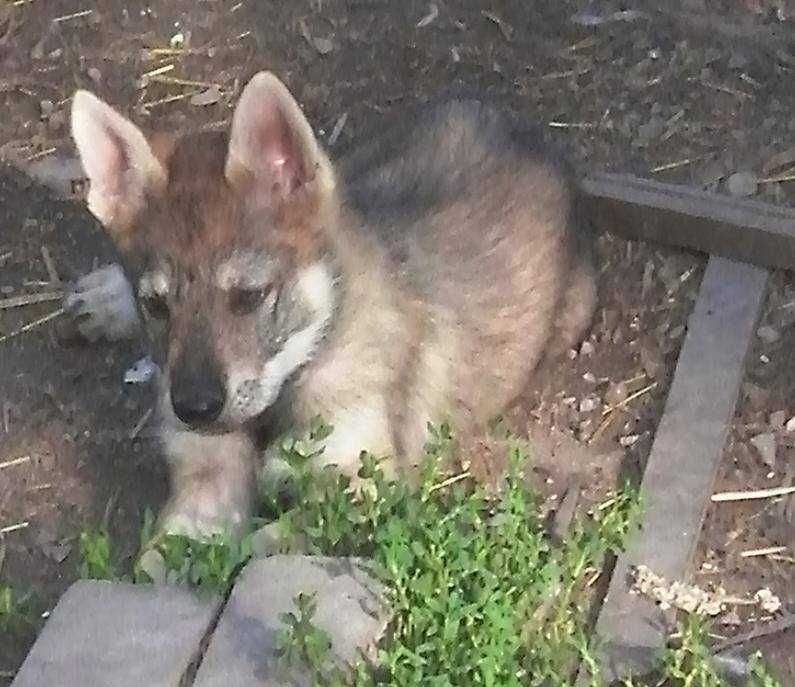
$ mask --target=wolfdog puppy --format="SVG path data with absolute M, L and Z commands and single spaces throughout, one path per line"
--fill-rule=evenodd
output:
M 373 138 L 333 165 L 293 97 L 274 75 L 263 71 L 247 82 L 235 109 L 229 132 L 162 133 L 148 138 L 130 121 L 86 90 L 74 93 L 71 128 L 89 183 L 88 206 L 117 244 L 125 267 L 111 265 L 80 280 L 68 303 L 86 335 L 124 336 L 142 321 L 160 368 L 158 430 L 171 466 L 172 497 L 160 521 L 165 530 L 199 536 L 244 523 L 250 514 L 259 454 L 253 438 L 261 424 L 300 431 L 318 414 L 334 427 L 319 462 L 355 474 L 361 449 L 386 457 L 393 472 L 408 475 L 422 452 L 428 424 L 447 420 L 463 432 L 477 432 L 521 392 L 542 357 L 575 345 L 589 325 L 595 305 L 596 286 L 587 233 L 579 223 L 576 189 L 564 166 L 497 110 L 479 100 L 446 99 L 401 117 L 393 128 Z

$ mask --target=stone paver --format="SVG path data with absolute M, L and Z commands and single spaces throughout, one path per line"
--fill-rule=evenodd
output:
M 12 684 L 18 687 L 178 687 L 186 671 L 197 656 L 201 642 L 216 616 L 220 605 L 219 599 L 201 600 L 187 590 L 171 587 L 158 587 L 94 581 L 77 581 L 61 598 Z
M 293 599 L 300 593 L 316 593 L 317 609 L 312 623 L 330 634 L 334 656 L 346 662 L 353 662 L 359 655 L 360 649 L 369 654 L 383 633 L 388 620 L 377 584 L 366 575 L 354 560 L 306 556 L 280 556 L 250 562 L 240 576 L 214 632 L 194 682 L 195 687 L 275 687 L 285 685 L 276 674 L 275 653 L 276 634 L 283 626 L 279 615 L 295 610 Z M 301 679 L 294 676 L 290 685 L 301 684 Z

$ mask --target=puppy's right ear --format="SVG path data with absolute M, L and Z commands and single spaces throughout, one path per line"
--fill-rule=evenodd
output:
M 166 185 L 166 174 L 142 132 L 131 122 L 110 106 L 89 92 L 79 89 L 73 96 L 71 115 L 71 130 L 83 168 L 90 184 L 87 199 L 89 209 L 119 243 L 124 243 L 133 227 L 136 217 L 143 207 L 147 193 L 161 191 Z

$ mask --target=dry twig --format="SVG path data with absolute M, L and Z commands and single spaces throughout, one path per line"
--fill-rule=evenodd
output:
M 11 309 L 44 302 L 56 301 L 62 299 L 64 294 L 61 290 L 54 292 L 47 292 L 35 294 L 26 294 L 0 299 L 0 310 Z
M 0 463 L 0 470 L 19 465 L 29 462 L 32 458 L 28 455 L 20 457 Z
M 772 498 L 789 495 L 795 493 L 795 486 L 784 486 L 758 490 L 744 491 L 732 491 L 713 494 L 711 498 L 711 502 L 729 502 L 747 500 L 754 500 Z
M 65 313 L 64 308 L 59 308 L 59 309 L 27 324 L 21 327 L 20 328 L 0 337 L 0 344 L 19 335 L 57 318 Z

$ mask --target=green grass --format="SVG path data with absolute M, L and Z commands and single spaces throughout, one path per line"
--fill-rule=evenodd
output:
M 283 671 L 301 664 L 319 685 L 465 687 L 571 686 L 574 671 L 580 663 L 591 671 L 590 687 L 603 685 L 588 637 L 589 589 L 610 553 L 618 552 L 632 534 L 642 510 L 637 492 L 627 486 L 590 513 L 576 517 L 563 544 L 553 545 L 544 528 L 535 496 L 521 475 L 529 454 L 520 442 L 511 440 L 508 481 L 496 498 L 462 482 L 445 487 L 441 466 L 458 450 L 447 426 L 432 430 L 418 486 L 388 480 L 375 457 L 362 453 L 360 475 L 369 485 L 353 496 L 348 479 L 328 470 L 315 474 L 309 469 L 330 429 L 318 421 L 303 440 L 286 439 L 281 446 L 282 457 L 292 466 L 290 489 L 296 507 L 285 506 L 275 493 L 263 490 L 263 517 L 255 523 L 277 522 L 283 551 L 368 558 L 372 573 L 386 588 L 393 616 L 388 632 L 378 651 L 377 668 L 361 664 L 347 678 L 331 660 L 329 637 L 312 624 L 313 597 L 299 595 L 295 612 L 285 615 L 278 643 Z M 151 517 L 147 518 L 141 538 L 162 553 L 170 582 L 182 582 L 204 591 L 226 593 L 250 554 L 248 539 L 237 545 L 221 538 L 204 543 L 172 536 L 151 539 Z M 626 681 L 625 687 L 665 684 L 681 687 L 718 687 L 724 684 L 709 660 L 705 623 L 690 618 L 683 624 L 680 640 L 665 653 L 655 682 Z M 81 537 L 82 571 L 104 579 L 119 579 L 110 546 L 92 536 Z M 751 685 L 775 687 L 759 662 Z M 135 569 L 126 578 L 145 583 L 148 577 Z
M 15 637 L 24 637 L 34 632 L 37 627 L 39 618 L 34 597 L 30 592 L 22 593 L 7 584 L 0 584 L 0 636 Z
M 144 515 L 140 538 L 142 551 L 153 549 L 161 555 L 169 583 L 188 586 L 203 594 L 216 594 L 225 595 L 230 588 L 236 575 L 251 556 L 248 537 L 240 542 L 219 535 L 207 541 L 197 541 L 184 536 L 172 535 L 155 535 L 153 530 L 154 518 L 148 509 Z M 119 560 L 107 532 L 86 530 L 81 533 L 79 540 L 80 561 L 78 570 L 80 578 L 87 579 L 132 582 L 142 584 L 152 583 L 152 579 L 146 571 L 141 568 L 137 560 L 129 571 Z

